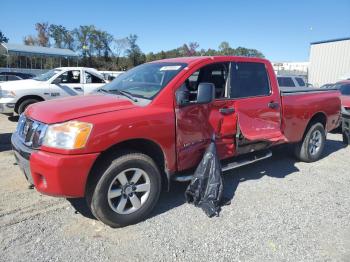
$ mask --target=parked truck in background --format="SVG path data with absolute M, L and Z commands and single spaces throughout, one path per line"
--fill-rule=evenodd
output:
M 277 82 L 278 80 L 279 87 L 295 87 L 300 88 L 309 87 L 310 85 L 306 83 L 305 82 L 303 78 L 304 77 L 296 76 L 282 75 L 278 75 L 277 78 Z
M 338 90 L 302 88 L 279 89 L 277 80 L 270 62 L 265 59 L 225 56 L 166 59 L 141 65 L 128 71 L 100 89 L 98 94 L 54 100 L 31 105 L 21 116 L 16 130 L 11 139 L 17 161 L 28 179 L 34 183 L 36 189 L 43 194 L 72 198 L 84 197 L 96 218 L 113 227 L 129 225 L 145 219 L 157 203 L 162 187 L 168 188 L 172 180 L 184 181 L 191 178 L 192 171 L 200 161 L 211 137 L 215 134 L 218 153 L 225 171 L 269 157 L 273 146 L 286 143 L 292 144 L 297 158 L 302 161 L 313 162 L 320 158 L 325 147 L 326 133 L 339 125 L 340 111 L 340 95 Z
M 101 74 L 96 69 L 81 67 L 63 67 L 59 68 L 56 68 L 36 77 L 29 79 L 0 83 L 0 113 L 16 113 L 21 114 L 31 104 L 56 98 L 80 95 L 85 95 L 95 91 L 100 87 L 106 83 Z

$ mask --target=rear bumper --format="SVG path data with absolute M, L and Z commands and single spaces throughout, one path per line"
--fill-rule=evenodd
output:
M 92 166 L 99 154 L 99 153 L 79 155 L 63 155 L 36 150 L 29 149 L 20 142 L 16 133 L 12 135 L 11 141 L 17 162 L 25 174 L 29 181 L 33 183 L 37 191 L 47 195 L 63 197 L 83 197 L 85 194 L 85 189 L 87 178 Z

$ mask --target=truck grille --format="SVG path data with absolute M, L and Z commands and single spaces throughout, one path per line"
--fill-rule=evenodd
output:
M 36 121 L 26 117 L 22 114 L 19 119 L 19 120 L 16 132 L 17 132 L 19 136 L 21 141 L 27 146 L 32 148 L 36 148 L 40 147 L 47 127 L 47 125 L 42 123 L 38 121 Z

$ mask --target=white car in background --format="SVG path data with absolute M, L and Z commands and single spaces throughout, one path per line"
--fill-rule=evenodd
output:
M 280 87 L 298 87 L 300 88 L 309 87 L 310 85 L 306 83 L 305 82 L 303 78 L 299 76 L 282 75 L 278 75 L 277 77 L 278 83 Z
M 0 113 L 12 113 L 14 112 L 19 114 L 23 113 L 27 106 L 34 103 L 55 98 L 89 94 L 95 91 L 100 87 L 106 84 L 106 82 L 101 74 L 96 69 L 81 67 L 61 67 L 49 71 L 32 79 L 21 80 L 8 82 L 0 83 Z
M 99 71 L 99 73 L 103 75 L 104 79 L 108 81 L 112 81 L 119 76 L 124 73 L 126 72 L 124 71 Z

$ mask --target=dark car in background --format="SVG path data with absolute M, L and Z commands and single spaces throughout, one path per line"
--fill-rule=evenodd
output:
M 277 78 L 278 83 L 280 87 L 287 87 L 285 88 L 294 87 L 298 87 L 300 88 L 309 87 L 309 84 L 304 81 L 303 77 L 298 76 L 286 75 L 278 75 Z
M 331 88 L 336 84 L 332 83 L 328 83 L 323 85 L 319 88 Z
M 29 73 L 11 72 L 0 72 L 0 82 L 14 81 L 17 80 L 30 79 L 36 76 L 34 75 Z
M 341 129 L 343 136 L 343 140 L 345 144 L 349 144 L 350 142 L 350 80 L 345 80 L 338 82 L 332 87 L 339 89 L 341 93 L 342 114 L 342 124 Z
M 341 93 L 341 100 L 343 109 L 344 111 L 344 109 L 350 113 L 350 80 L 345 80 L 343 81 L 338 82 L 332 87 L 339 89 Z

